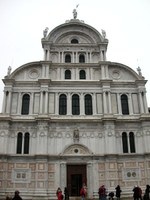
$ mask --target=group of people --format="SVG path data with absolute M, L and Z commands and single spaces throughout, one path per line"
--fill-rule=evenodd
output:
M 69 200 L 69 193 L 67 187 L 64 188 L 64 196 L 60 187 L 59 186 L 56 192 L 57 200 L 61 200 L 66 199 L 64 200 Z
M 113 200 L 115 195 L 116 197 L 117 198 L 115 199 L 120 200 L 121 193 L 122 191 L 119 185 L 117 185 L 116 189 L 115 187 L 116 193 L 112 192 L 108 193 L 109 200 Z M 98 192 L 99 196 L 99 200 L 106 200 L 107 194 L 107 193 L 106 189 L 104 185 L 102 185 L 101 187 L 100 185 Z
M 133 191 L 133 196 L 134 200 L 143 200 L 141 199 L 146 200 L 150 200 L 150 185 L 146 185 L 146 188 L 144 193 L 142 196 L 142 190 L 139 186 L 135 185 L 137 186 L 134 186 Z

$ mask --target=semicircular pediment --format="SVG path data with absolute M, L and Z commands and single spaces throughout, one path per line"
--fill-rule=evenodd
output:
M 103 39 L 103 38 L 99 32 L 97 30 L 90 26 L 86 24 L 80 22 L 76 23 L 71 23 L 65 23 L 59 26 L 58 26 L 50 32 L 47 38 L 47 40 L 53 43 L 59 43 L 60 41 L 64 41 L 62 37 L 62 36 L 66 37 L 66 35 L 70 34 L 70 37 L 78 35 L 79 35 L 83 36 L 81 38 L 82 43 L 84 40 L 86 44 L 86 40 L 87 41 L 91 43 L 101 43 Z
M 92 153 L 88 148 L 82 145 L 78 144 L 74 144 L 72 145 L 71 145 L 66 148 L 65 149 L 62 154 L 65 155 L 89 155 L 90 154 L 91 156 Z

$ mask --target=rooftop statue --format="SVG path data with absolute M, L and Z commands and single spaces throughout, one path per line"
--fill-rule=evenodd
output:
M 47 26 L 43 32 L 44 39 L 46 37 L 49 29 Z
M 141 68 L 138 66 L 137 70 L 139 75 L 142 76 Z
M 7 75 L 8 77 L 11 73 L 11 69 L 12 70 L 11 66 L 8 67 Z
M 102 29 L 101 32 L 102 30 L 102 35 L 105 40 L 106 35 L 106 31 Z
M 77 17 L 77 10 L 76 10 L 79 5 L 80 4 L 76 5 L 76 7 L 77 8 L 73 9 L 73 18 L 76 19 Z

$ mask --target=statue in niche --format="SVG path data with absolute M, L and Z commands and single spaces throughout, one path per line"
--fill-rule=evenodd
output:
M 77 141 L 79 141 L 79 130 L 77 129 L 75 129 L 73 133 L 73 139 Z

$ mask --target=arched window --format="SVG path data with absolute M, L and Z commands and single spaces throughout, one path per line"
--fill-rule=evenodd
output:
M 70 54 L 66 54 L 65 57 L 65 63 L 71 63 L 71 58 Z
M 25 133 L 24 138 L 24 154 L 29 154 L 29 144 L 30 134 L 29 133 Z
M 67 99 L 65 94 L 61 94 L 59 97 L 59 114 L 62 115 L 66 115 L 67 113 Z
M 122 134 L 122 141 L 123 149 L 123 153 L 128 153 L 128 145 L 127 134 L 128 133 L 124 132 Z
M 70 70 L 66 70 L 65 73 L 65 79 L 71 79 L 71 71 Z
M 80 79 L 86 79 L 86 75 L 85 70 L 80 70 L 79 75 Z
M 85 56 L 82 54 L 80 54 L 79 57 L 79 63 L 85 63 Z
M 79 43 L 77 39 L 72 39 L 71 42 L 73 44 L 78 44 Z
M 29 114 L 29 108 L 30 100 L 30 96 L 28 94 L 24 94 L 22 100 L 22 107 L 21 114 L 25 115 Z
M 128 115 L 129 113 L 128 100 L 128 99 L 127 95 L 123 94 L 122 96 L 121 94 L 121 99 L 122 113 L 124 115 Z
M 17 152 L 15 153 L 20 154 L 22 153 L 22 145 L 23 139 L 23 135 L 20 131 L 17 136 L 17 151 L 16 149 Z
M 80 110 L 79 97 L 77 94 L 74 94 L 72 97 L 72 114 L 75 115 L 79 115 L 80 114 Z
M 130 131 L 129 136 L 130 148 L 130 152 L 133 153 L 135 153 L 135 145 L 134 134 L 135 133 L 131 132 Z
M 84 98 L 85 100 L 85 114 L 88 115 L 92 115 L 93 114 L 92 105 L 92 99 L 91 95 L 87 94 L 87 96 L 86 94 Z

